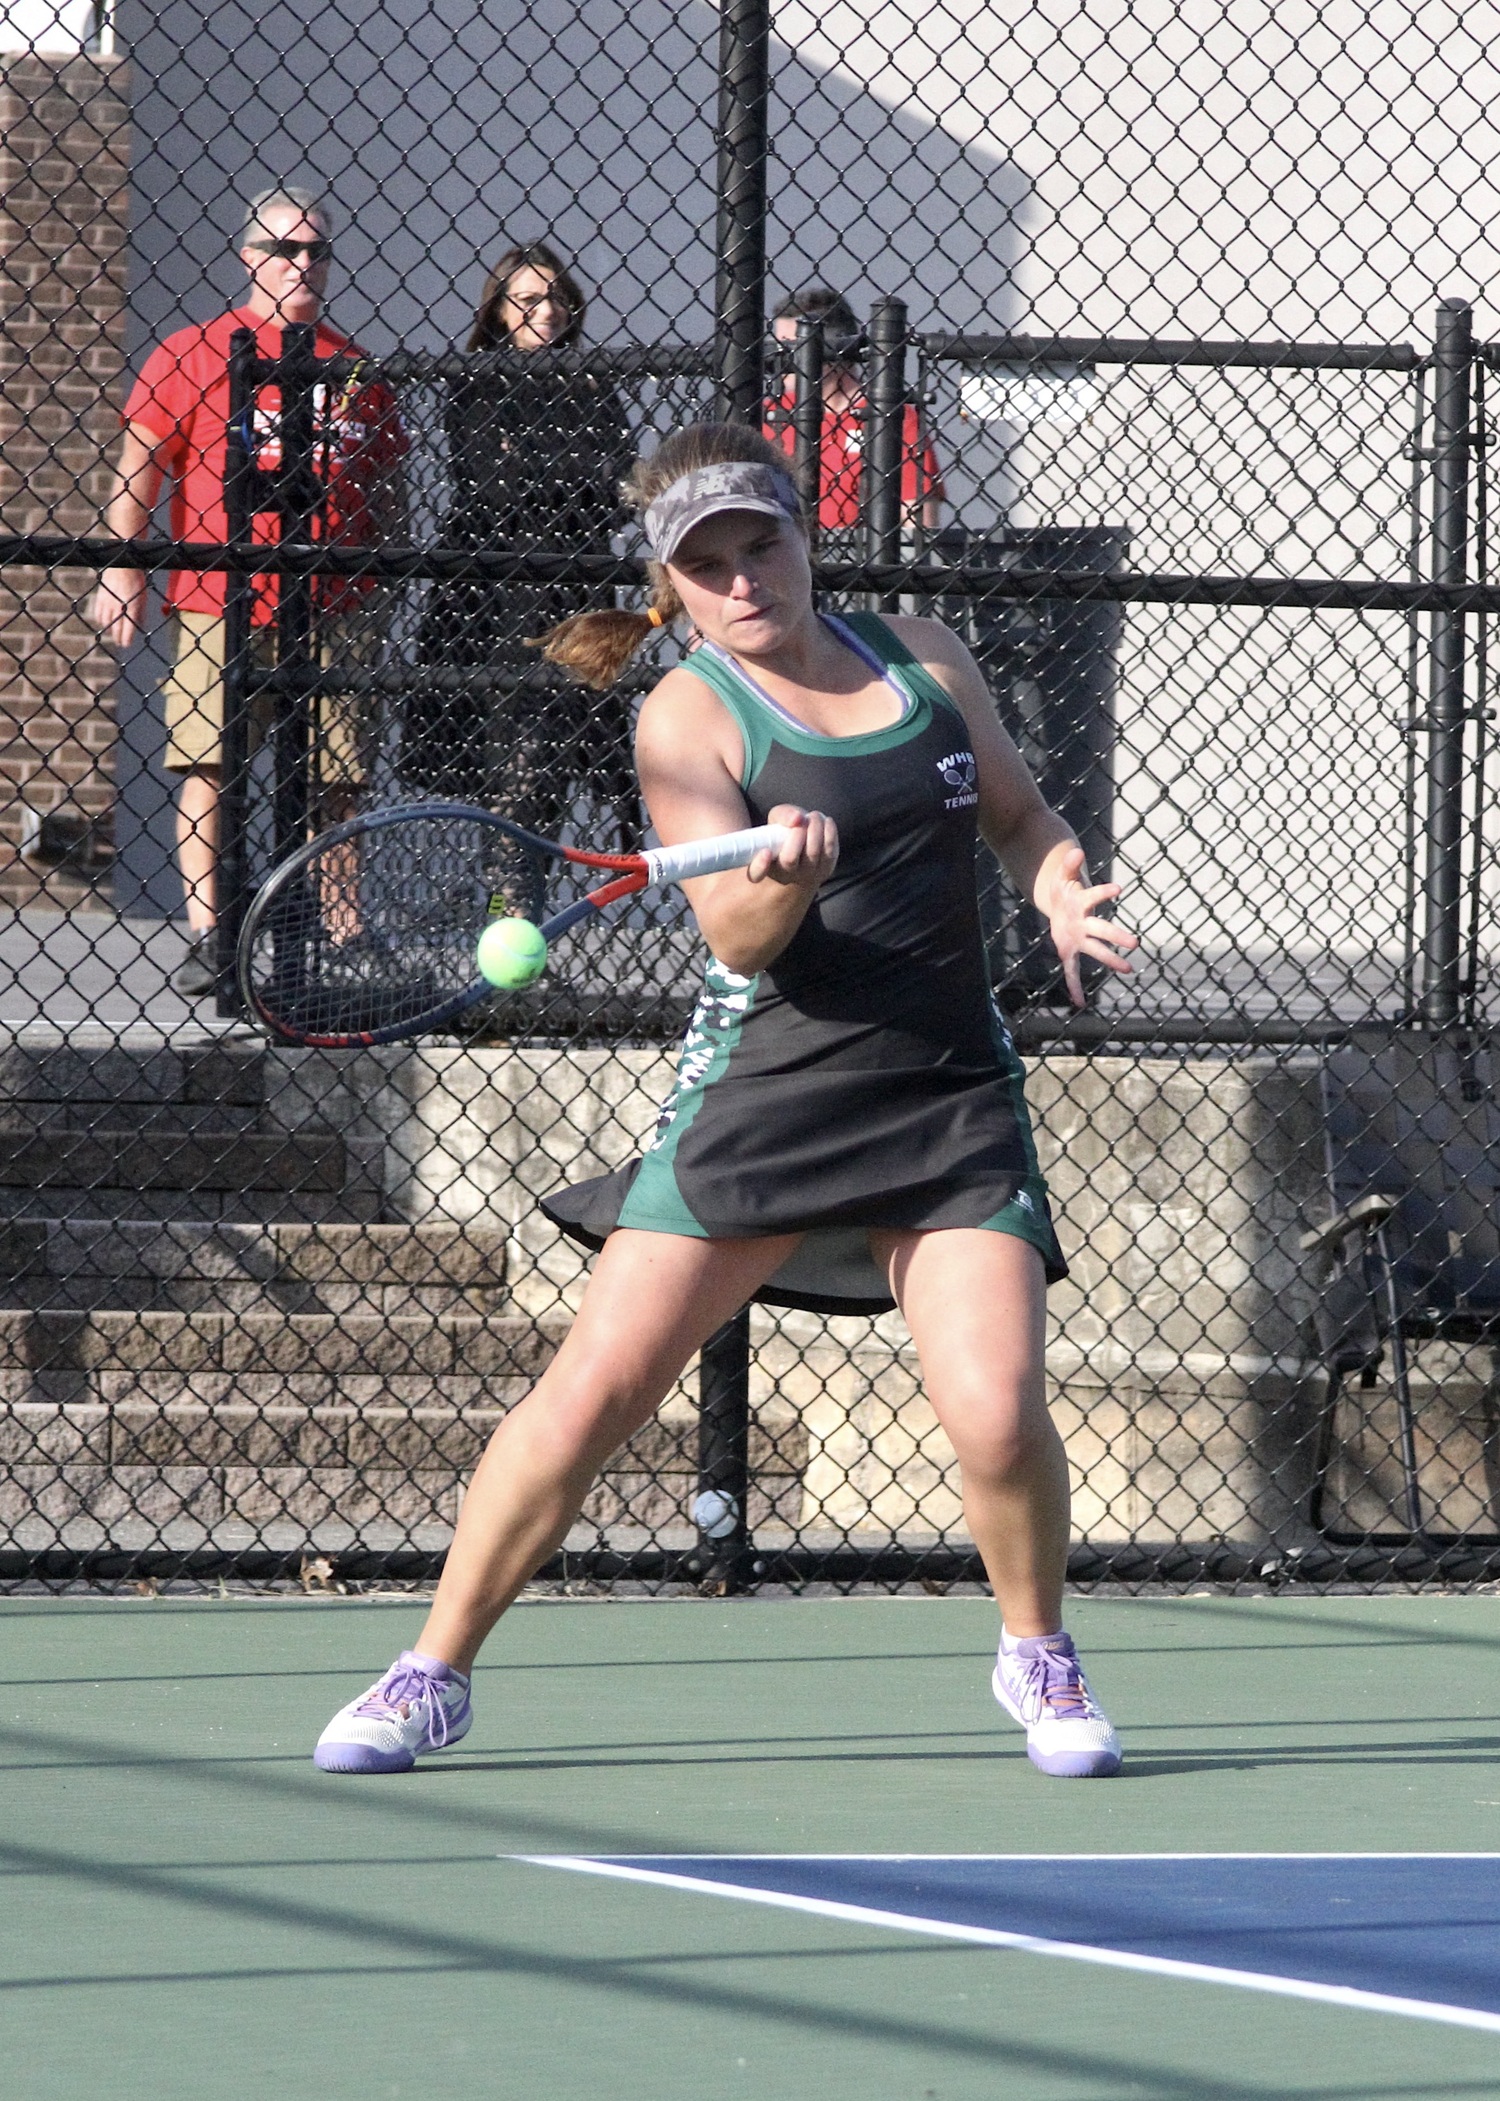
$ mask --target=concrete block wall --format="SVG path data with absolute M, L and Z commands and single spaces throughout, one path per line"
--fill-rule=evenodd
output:
M 26 1208 L 1 1226 L 0 1532 L 33 1546 L 64 1530 L 70 1540 L 184 1544 L 263 1527 L 268 1545 L 441 1544 L 486 1436 L 542 1369 L 579 1302 L 588 1262 L 538 1211 L 547 1190 L 628 1159 L 649 1134 L 673 1070 L 667 1050 L 404 1046 L 331 1055 L 231 1042 L 84 1050 L 54 1040 L 11 1045 L 0 1066 L 10 1106 Z M 1047 1379 L 1074 1475 L 1074 1534 L 1088 1543 L 1312 1545 L 1306 1502 L 1324 1380 L 1303 1339 L 1320 1278 L 1297 1236 L 1324 1211 L 1316 1060 L 1259 1057 L 1053 1058 L 1033 1062 L 1028 1088 L 1071 1276 L 1051 1294 Z M 755 1312 L 751 1518 L 762 1543 L 964 1539 L 957 1470 L 899 1317 L 833 1320 Z M 1495 1530 L 1500 1433 L 1487 1353 L 1425 1343 L 1413 1351 L 1423 1492 L 1442 1532 Z M 686 1540 L 696 1468 L 696 1366 L 610 1466 L 585 1511 L 574 1543 Z M 101 1091 L 137 1146 L 115 1162 L 136 1172 L 143 1122 L 167 1154 L 177 1118 L 201 1175 L 238 1176 L 249 1136 L 279 1162 L 283 1189 L 224 1203 L 166 1173 L 111 1202 L 38 1179 L 39 1133 L 58 1158 L 80 1134 L 103 1145 Z M 1349 1396 L 1330 1480 L 1329 1517 L 1345 1531 L 1400 1529 L 1401 1479 L 1387 1389 Z M 205 1092 L 229 1127 L 209 1133 L 197 1121 Z M 331 1151 L 345 1162 L 338 1188 L 323 1170 Z
M 1304 1326 L 1317 1284 L 1296 1237 L 1321 1206 L 1316 1061 L 1220 1056 L 1172 1059 L 1050 1057 L 1032 1062 L 1027 1086 L 1071 1276 L 1051 1294 L 1047 1363 L 1052 1403 L 1074 1467 L 1076 1534 L 1094 1542 L 1182 1537 L 1296 1545 L 1308 1537 L 1304 1511 L 1321 1368 L 1305 1354 Z M 512 1302 L 518 1312 L 553 1321 L 577 1306 L 587 1262 L 535 1208 L 541 1193 L 629 1158 L 649 1132 L 673 1071 L 668 1051 L 400 1047 L 336 1057 L 279 1052 L 283 1081 L 267 1089 L 274 1115 L 384 1140 L 386 1217 L 504 1222 L 510 1233 Z M 900 1318 L 832 1321 L 757 1312 L 753 1403 L 767 1451 L 785 1451 L 802 1484 L 796 1522 L 821 1534 L 899 1531 L 913 1539 L 963 1527 L 952 1451 L 928 1404 Z M 1433 1464 L 1458 1479 L 1473 1471 L 1453 1440 L 1478 1403 L 1468 1398 Z M 664 1410 L 663 1424 L 691 1421 L 692 1372 Z M 788 1511 L 784 1484 L 771 1499 Z
M 0 57 L 0 531 L 84 535 L 98 531 L 118 439 L 125 343 L 127 196 L 129 142 L 128 76 L 124 62 L 111 57 L 22 53 Z M 0 899 L 26 903 L 37 896 L 37 878 L 17 859 L 25 805 L 40 813 L 67 807 L 94 819 L 108 818 L 114 796 L 114 663 L 84 618 L 93 572 L 12 568 L 0 573 Z M 53 875 L 45 891 L 59 905 L 84 901 L 80 885 Z

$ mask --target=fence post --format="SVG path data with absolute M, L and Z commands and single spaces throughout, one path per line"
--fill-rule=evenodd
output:
M 311 802 L 311 774 L 315 762 L 311 732 L 312 689 L 316 674 L 313 629 L 313 584 L 310 575 L 283 575 L 279 578 L 274 753 L 274 858 L 278 862 L 306 841 Z M 316 369 L 316 333 L 309 323 L 284 326 L 281 337 L 279 392 L 280 468 L 278 479 L 281 547 L 311 549 L 322 488 L 314 472 L 314 392 Z
M 716 1581 L 725 1593 L 744 1588 L 748 1576 L 749 1408 L 750 1316 L 746 1307 L 717 1330 L 703 1346 L 700 1357 L 699 1394 L 699 1476 L 692 1514 L 700 1536 L 696 1561 L 701 1577 Z
M 1459 1018 L 1461 988 L 1463 803 L 1466 658 L 1466 617 L 1451 608 L 1433 614 L 1430 660 L 1422 1018 L 1431 1029 L 1453 1026 Z M 1436 310 L 1432 428 L 1432 577 L 1438 584 L 1455 585 L 1466 581 L 1471 441 L 1472 308 L 1462 300 L 1443 300 Z
M 769 0 L 721 0 L 720 14 L 717 161 L 716 361 L 722 417 L 760 427 L 764 410 L 764 368 L 770 13 Z
M 816 551 L 821 493 L 824 350 L 824 333 L 821 319 L 803 314 L 798 321 L 794 358 L 794 474 L 806 512 L 810 543 Z
M 871 311 L 867 370 L 865 452 L 861 483 L 864 517 L 866 560 L 872 564 L 896 565 L 901 561 L 903 444 L 907 389 L 905 369 L 908 317 L 905 302 L 894 297 L 878 301 Z M 874 594 L 880 611 L 899 610 L 899 593 L 884 591 Z
M 226 572 L 222 771 L 218 811 L 219 831 L 215 873 L 217 1012 L 225 1017 L 239 1014 L 240 1005 L 235 976 L 235 952 L 249 897 L 248 810 L 251 610 L 255 585 L 253 576 L 243 568 Z M 255 403 L 256 337 L 248 327 L 232 332 L 229 359 L 229 408 L 224 491 L 227 545 L 241 553 L 253 544 L 256 469 L 245 436 Z

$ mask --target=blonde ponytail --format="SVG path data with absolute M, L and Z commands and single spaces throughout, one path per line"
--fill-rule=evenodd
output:
M 647 568 L 653 588 L 650 607 L 645 611 L 605 609 L 569 616 L 540 637 L 527 639 L 527 646 L 539 648 L 545 658 L 596 690 L 605 690 L 617 680 L 644 641 L 659 629 L 667 627 L 682 614 L 681 604 L 663 569 L 651 562 Z

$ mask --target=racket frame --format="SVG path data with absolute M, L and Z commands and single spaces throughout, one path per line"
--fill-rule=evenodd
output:
M 538 931 L 549 944 L 593 914 L 652 885 L 747 865 L 757 851 L 777 849 L 786 835 L 780 826 L 763 826 L 673 848 L 657 848 L 622 854 L 598 853 L 548 839 L 491 812 L 466 803 L 435 801 L 400 805 L 345 820 L 323 832 L 283 860 L 260 886 L 245 916 L 236 951 L 236 980 L 244 1008 L 281 1041 L 312 1048 L 368 1048 L 436 1031 L 495 994 L 496 988 L 477 975 L 467 988 L 416 1017 L 363 1031 L 307 1033 L 290 1027 L 262 1001 L 254 984 L 252 968 L 256 940 L 272 908 L 315 861 L 332 849 L 418 818 L 481 824 L 542 857 L 613 874 L 614 878 L 541 921 Z M 505 901 L 492 899 L 489 918 L 505 916 Z

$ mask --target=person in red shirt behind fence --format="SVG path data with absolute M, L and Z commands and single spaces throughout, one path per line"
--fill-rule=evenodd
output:
M 105 529 L 119 540 L 144 537 L 165 484 L 171 483 L 170 532 L 175 541 L 222 544 L 228 536 L 223 494 L 229 407 L 228 359 L 233 332 L 253 328 L 261 358 L 277 357 L 286 324 L 315 324 L 317 356 L 360 356 L 357 346 L 321 319 L 332 254 L 331 215 L 309 190 L 281 185 L 249 200 L 240 248 L 250 283 L 244 303 L 208 322 L 177 330 L 148 354 L 126 404 L 124 437 Z M 226 574 L 177 571 L 170 576 L 165 603 L 173 625 L 172 668 L 163 690 L 167 769 L 180 777 L 176 845 L 186 901 L 190 947 L 172 982 L 188 998 L 214 991 L 214 879 L 222 756 Z M 357 382 L 315 393 L 315 463 L 326 488 L 321 534 L 347 545 L 369 545 L 399 528 L 402 512 L 400 472 L 405 443 L 393 397 L 383 385 Z M 316 767 L 320 823 L 349 815 L 365 771 L 370 714 L 348 699 L 321 702 Z M 379 643 L 378 594 L 367 580 L 329 580 L 317 585 L 319 644 L 324 661 L 367 658 Z M 105 569 L 94 599 L 94 620 L 105 640 L 124 651 L 143 631 L 148 581 L 141 569 Z M 259 391 L 251 435 L 256 466 L 272 471 L 279 462 L 278 393 L 270 386 Z M 266 669 L 274 660 L 275 579 L 257 578 L 252 616 L 256 662 Z M 251 743 L 263 733 L 270 709 L 255 703 Z M 257 517 L 257 539 L 275 540 L 275 519 Z
M 837 551 L 857 555 L 852 533 L 859 527 L 866 402 L 855 349 L 861 331 L 853 311 L 843 296 L 824 286 L 813 286 L 788 294 L 775 309 L 772 331 L 779 342 L 794 345 L 800 318 L 821 320 L 824 333 L 823 408 L 820 456 L 818 524 L 825 554 L 835 552 L 829 536 L 841 536 L 845 545 Z M 944 492 L 936 454 L 923 434 L 917 406 L 908 404 L 903 419 L 902 505 L 905 523 L 935 530 L 941 523 Z M 795 452 L 793 384 L 789 377 L 779 399 L 769 407 L 764 433 L 792 456 Z

